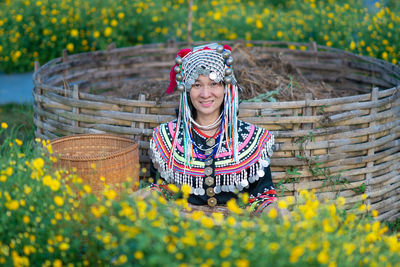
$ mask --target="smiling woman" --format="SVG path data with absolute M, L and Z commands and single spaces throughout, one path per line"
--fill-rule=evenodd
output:
M 180 187 L 187 184 L 190 188 L 189 203 L 196 205 L 206 205 L 213 207 L 220 205 L 226 205 L 230 199 L 237 198 L 239 193 L 243 193 L 249 197 L 247 202 L 249 211 L 260 212 L 276 200 L 269 164 L 273 150 L 274 138 L 271 132 L 248 123 L 238 120 L 238 107 L 239 87 L 233 72 L 233 60 L 230 47 L 216 44 L 209 44 L 192 49 L 184 49 L 178 52 L 175 65 L 172 69 L 170 75 L 171 82 L 167 92 L 171 94 L 176 87 L 181 93 L 178 116 L 176 120 L 162 124 L 154 130 L 153 137 L 150 143 L 150 152 L 152 160 L 152 177 L 162 176 L 158 184 L 153 184 L 151 188 L 165 194 L 169 183 Z

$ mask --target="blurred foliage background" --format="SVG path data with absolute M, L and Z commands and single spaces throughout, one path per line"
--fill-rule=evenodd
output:
M 60 57 L 63 49 L 67 49 L 71 53 L 75 53 L 103 49 L 113 41 L 119 47 L 129 46 L 146 43 L 163 42 L 170 40 L 187 41 L 188 0 L 79 0 L 0 0 L 0 72 L 21 72 L 33 70 L 34 61 L 38 61 L 42 64 L 56 57 Z M 192 37 L 194 41 L 211 40 L 275 40 L 299 42 L 315 41 L 319 44 L 339 48 L 356 53 L 384 59 L 396 65 L 400 58 L 400 3 L 396 0 L 369 1 L 365 0 L 306 0 L 298 1 L 266 0 L 260 1 L 238 0 L 193 0 L 193 30 Z

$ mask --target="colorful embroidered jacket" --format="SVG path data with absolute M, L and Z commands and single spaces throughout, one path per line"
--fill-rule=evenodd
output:
M 223 140 L 218 154 L 211 158 L 204 159 L 204 154 L 208 155 L 218 144 L 218 139 L 205 135 L 196 129 L 191 130 L 196 149 L 190 168 L 185 166 L 185 152 L 182 144 L 183 140 L 182 129 L 178 134 L 174 160 L 170 159 L 171 149 L 176 126 L 176 120 L 162 124 L 154 130 L 150 145 L 150 153 L 152 164 L 151 170 L 157 170 L 165 183 L 172 183 L 178 186 L 185 184 L 191 185 L 192 191 L 188 200 L 191 204 L 213 206 L 226 203 L 230 198 L 237 198 L 237 193 L 246 191 L 249 195 L 249 210 L 259 212 L 266 206 L 276 200 L 274 187 L 272 182 L 269 164 L 273 150 L 274 140 L 272 133 L 264 129 L 242 121 L 238 120 L 238 143 L 239 147 L 238 162 L 233 160 L 233 154 L 227 147 L 226 139 Z

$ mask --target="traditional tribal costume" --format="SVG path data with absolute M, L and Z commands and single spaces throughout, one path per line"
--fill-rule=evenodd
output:
M 233 61 L 230 47 L 216 44 L 212 44 L 204 46 L 196 47 L 193 51 L 186 49 L 180 51 L 176 59 L 176 63 L 171 72 L 171 83 L 167 92 L 172 93 L 175 87 L 181 92 L 178 119 L 162 124 L 154 130 L 150 145 L 150 153 L 152 160 L 153 177 L 156 168 L 165 184 L 171 183 L 180 186 L 187 183 L 192 189 L 187 202 L 194 204 L 214 206 L 218 204 L 225 204 L 230 198 L 237 198 L 237 193 L 244 192 L 249 193 L 249 204 L 248 208 L 252 211 L 260 212 L 276 199 L 269 166 L 274 144 L 274 138 L 271 132 L 237 119 L 238 109 L 238 86 L 232 70 Z M 225 82 L 225 93 L 222 111 L 217 121 L 207 126 L 198 125 L 192 116 L 189 92 L 192 86 L 200 74 L 207 76 L 215 82 Z M 217 130 L 213 136 L 206 136 L 201 130 Z M 161 191 L 165 186 L 152 185 L 154 189 Z

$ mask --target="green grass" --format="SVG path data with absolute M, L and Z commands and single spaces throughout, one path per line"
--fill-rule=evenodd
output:
M 5 104 L 0 106 L 0 122 L 6 122 L 11 130 L 9 134 L 10 136 L 14 136 L 19 139 L 28 141 L 34 139 L 34 132 L 33 113 L 33 109 L 32 105 L 24 104 Z M 5 137 L 0 137 L 1 144 L 3 142 Z

